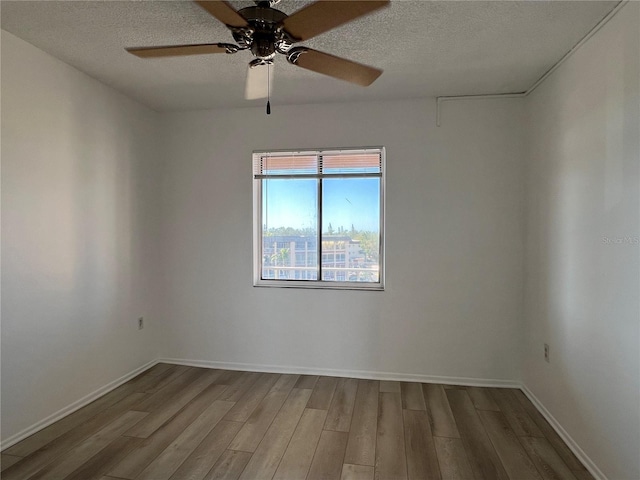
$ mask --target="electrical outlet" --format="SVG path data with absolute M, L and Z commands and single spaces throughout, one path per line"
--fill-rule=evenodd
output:
M 549 356 L 549 345 L 545 343 L 544 346 L 544 358 L 547 363 L 551 362 L 550 361 Z
M 144 328 L 144 319 L 143 317 L 139 317 L 138 320 L 138 329 L 141 330 Z

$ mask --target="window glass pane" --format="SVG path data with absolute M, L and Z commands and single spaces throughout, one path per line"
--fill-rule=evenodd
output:
M 379 282 L 380 258 L 380 178 L 356 178 L 322 179 L 323 199 L 322 264 L 322 280 L 348 282 Z
M 262 183 L 262 279 L 297 280 L 317 280 L 318 266 L 317 262 L 318 188 L 318 179 L 264 179 Z

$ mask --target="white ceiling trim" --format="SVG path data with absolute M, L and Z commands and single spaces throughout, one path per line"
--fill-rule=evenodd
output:
M 620 11 L 631 0 L 621 0 L 610 12 L 557 62 L 534 83 L 526 91 L 520 92 L 492 94 L 464 95 L 440 96 L 436 96 L 436 126 L 441 127 L 441 115 L 442 103 L 445 101 L 469 99 L 513 98 L 522 98 L 526 97 L 530 94 L 540 85 L 556 70 L 576 52 Z

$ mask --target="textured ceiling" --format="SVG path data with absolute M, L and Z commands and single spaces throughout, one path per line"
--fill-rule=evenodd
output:
M 302 43 L 303 45 L 384 69 L 384 74 L 370 87 L 364 88 L 307 71 L 291 65 L 280 54 L 276 59 L 272 103 L 284 104 L 406 98 L 443 95 L 466 95 L 525 91 L 615 7 L 618 1 L 451 1 L 393 0 L 390 7 Z M 233 41 L 229 31 L 200 7 L 188 1 L 1 1 L 2 28 L 95 78 L 158 111 L 201 109 L 230 106 L 253 106 L 263 101 L 244 101 L 244 81 L 251 54 L 246 51 L 231 55 L 224 54 L 153 59 L 140 59 L 125 52 L 124 47 Z M 276 7 L 289 15 L 310 2 L 283 0 Z M 246 1 L 232 1 L 235 9 L 254 4 Z

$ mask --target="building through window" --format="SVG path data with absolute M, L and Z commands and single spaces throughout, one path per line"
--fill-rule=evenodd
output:
M 384 148 L 379 148 L 333 150 L 256 152 L 253 156 L 254 199 L 254 285 L 327 288 L 382 289 L 384 284 Z

